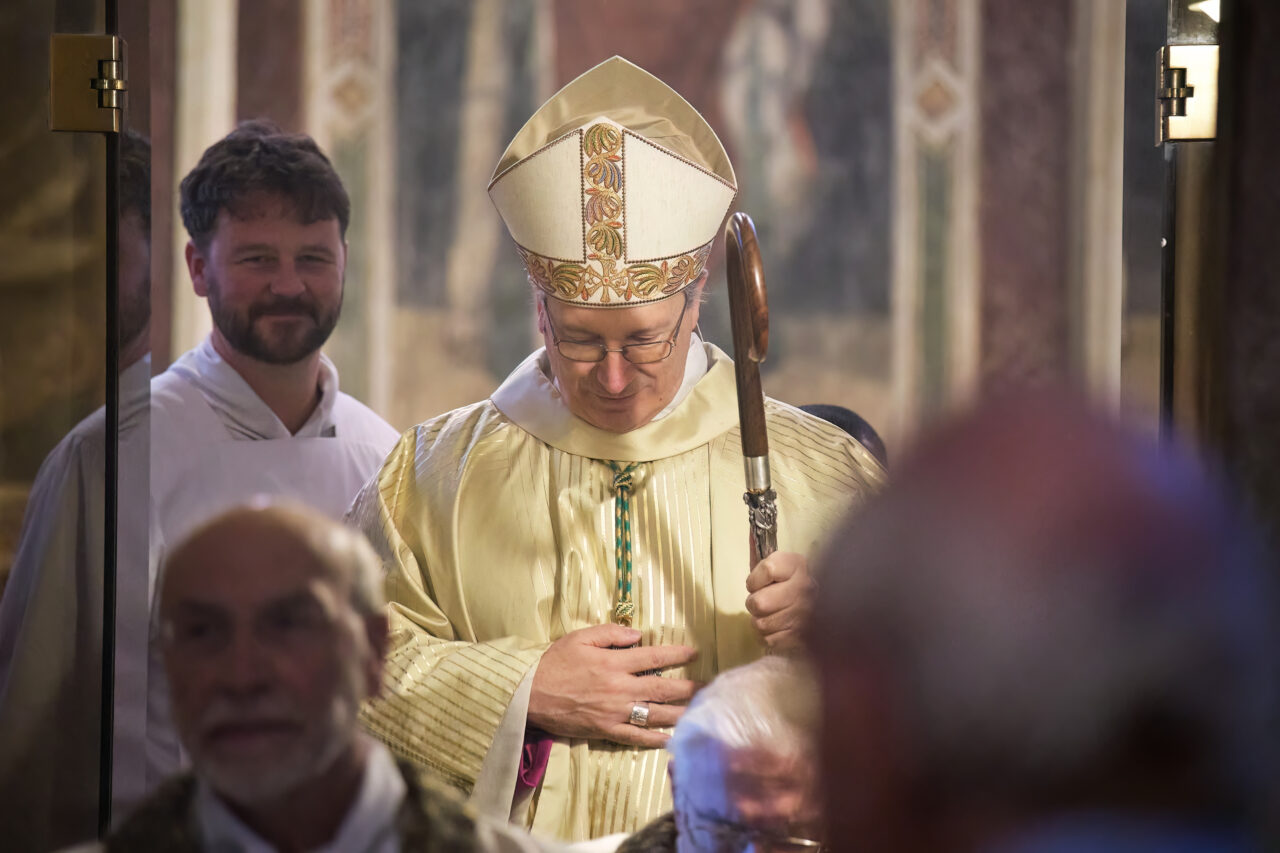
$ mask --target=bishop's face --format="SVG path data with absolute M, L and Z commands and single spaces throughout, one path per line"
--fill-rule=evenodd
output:
M 697 293 L 687 297 L 682 293 L 662 301 L 624 308 L 593 308 L 570 305 L 552 298 L 538 300 L 538 321 L 546 346 L 552 372 L 570 412 L 593 426 L 610 432 L 625 433 L 649 423 L 675 396 L 682 383 L 692 332 L 698 321 L 700 304 Z M 638 365 L 627 360 L 622 352 L 610 351 L 597 363 L 574 361 L 562 355 L 555 343 L 601 345 L 611 350 L 620 350 L 623 346 L 673 340 L 672 354 L 660 361 Z

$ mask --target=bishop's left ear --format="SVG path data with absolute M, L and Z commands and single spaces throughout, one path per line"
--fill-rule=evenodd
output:
M 537 331 L 541 334 L 547 334 L 546 323 L 546 314 L 545 303 L 542 297 L 538 295 L 535 299 L 537 326 Z

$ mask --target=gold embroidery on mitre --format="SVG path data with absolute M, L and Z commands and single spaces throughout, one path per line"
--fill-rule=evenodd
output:
M 583 252 L 588 259 L 616 260 L 624 256 L 624 206 L 623 202 L 624 166 L 622 154 L 623 136 L 621 129 L 607 123 L 598 123 L 586 129 L 582 138 L 584 195 L 584 217 L 586 246 L 595 252 Z
M 633 302 L 655 301 L 673 294 L 696 280 L 704 271 L 711 243 L 682 255 L 627 265 L 625 261 L 626 230 L 624 130 L 616 125 L 601 122 L 584 129 L 581 136 L 583 197 L 583 262 L 546 258 L 517 245 L 518 250 L 532 283 L 551 296 L 564 301 L 609 305 L 616 301 Z
M 591 302 L 596 294 L 600 294 L 599 304 L 611 304 L 613 298 L 628 302 L 655 301 L 675 293 L 697 280 L 704 271 L 711 247 L 710 243 L 691 252 L 674 258 L 619 267 L 615 258 L 593 258 L 585 263 L 553 260 L 516 246 L 533 285 L 555 298 L 565 301 Z

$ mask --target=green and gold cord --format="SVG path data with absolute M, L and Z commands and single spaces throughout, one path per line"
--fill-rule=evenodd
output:
M 617 580 L 617 599 L 614 612 L 615 621 L 624 626 L 631 626 L 635 609 L 632 597 L 632 558 L 631 519 L 629 495 L 633 486 L 632 477 L 638 463 L 630 463 L 624 469 L 612 460 L 609 465 L 614 474 L 613 485 L 615 496 L 615 556 Z

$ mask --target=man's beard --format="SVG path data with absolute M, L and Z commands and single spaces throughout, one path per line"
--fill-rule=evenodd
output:
M 340 755 L 350 747 L 358 727 L 356 717 L 362 697 L 359 670 L 345 667 L 342 683 L 321 719 L 314 719 L 314 709 L 300 708 L 285 699 L 257 699 L 244 703 L 220 700 L 204 710 L 196 726 L 195 737 L 186 738 L 196 772 L 223 798 L 247 808 L 273 803 L 328 772 Z M 305 733 L 289 747 L 266 764 L 225 761 L 205 751 L 200 734 L 220 725 L 245 719 L 262 718 L 282 720 L 302 720 L 312 716 Z
M 208 283 L 208 300 L 214 324 L 233 349 L 260 362 L 279 365 L 293 364 L 315 353 L 327 340 L 335 327 L 341 312 L 341 298 L 332 312 L 324 313 L 322 308 L 308 292 L 296 297 L 277 297 L 252 303 L 241 314 L 222 304 L 219 282 L 209 276 Z M 309 316 L 314 324 L 300 335 L 282 336 L 272 339 L 260 332 L 257 320 L 274 314 L 291 314 Z

